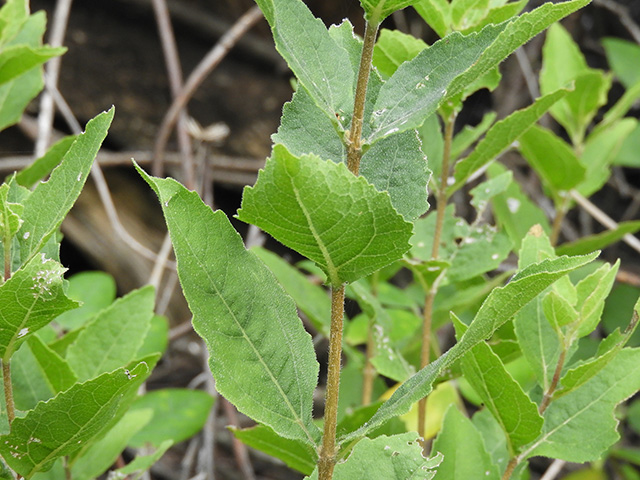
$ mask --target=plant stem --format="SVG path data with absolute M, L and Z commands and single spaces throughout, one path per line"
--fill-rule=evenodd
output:
M 331 480 L 336 460 L 336 447 L 335 442 L 336 436 L 338 403 L 340 379 L 344 306 L 345 288 L 344 284 L 338 287 L 331 287 L 331 321 L 328 369 L 325 402 L 324 429 L 321 448 L 319 453 L 318 468 L 318 480 Z
M 436 222 L 433 240 L 432 251 L 432 260 L 438 258 L 444 221 L 445 212 L 448 200 L 447 189 L 447 181 L 449 176 L 451 149 L 453 137 L 455 118 L 453 114 L 444 120 L 444 146 L 440 180 L 437 193 L 437 203 Z M 433 304 L 437 289 L 438 282 L 435 282 L 426 293 L 423 314 L 423 323 L 421 357 L 420 367 L 421 369 L 428 365 L 430 361 L 430 351 L 433 309 Z M 422 398 L 418 403 L 418 433 L 423 439 L 423 449 L 427 446 L 426 441 L 424 441 L 425 431 L 426 409 L 426 398 Z
M 455 119 L 455 115 L 449 117 L 444 119 L 444 144 L 440 180 L 438 187 L 437 198 L 437 216 L 432 248 L 432 258 L 437 260 L 439 252 L 445 212 L 448 200 L 447 191 L 447 184 L 449 176 L 451 148 L 452 144 Z
M 2 361 L 3 378 L 5 398 L 7 411 L 7 415 L 9 425 L 10 427 L 15 417 L 15 410 L 13 394 L 11 378 L 11 370 L 9 361 Z
M 567 193 L 563 198 L 561 202 L 556 206 L 556 212 L 553 223 L 550 238 L 550 242 L 552 246 L 556 245 L 558 241 L 561 229 L 562 223 L 566 215 L 568 209 L 569 203 L 571 197 Z
M 379 22 L 366 22 L 363 48 L 360 63 L 355 94 L 353 114 L 351 128 L 348 133 L 349 137 L 347 140 L 347 165 L 350 171 L 355 175 L 359 175 L 359 167 L 362 154 L 362 132 L 367 86 L 371 70 L 373 53 Z
M 544 394 L 542 401 L 539 407 L 539 413 L 542 415 L 550 403 L 553 395 L 556 389 L 559 382 L 562 370 L 563 369 L 566 357 L 566 349 L 563 348 L 560 354 L 556 367 L 552 381 L 548 389 Z
M 504 473 L 501 479 L 502 480 L 509 480 L 515 469 L 519 463 L 519 461 L 518 457 L 513 457 L 508 464 Z

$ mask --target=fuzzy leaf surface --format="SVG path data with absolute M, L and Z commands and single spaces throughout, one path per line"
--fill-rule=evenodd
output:
M 442 460 L 441 455 L 426 460 L 422 454 L 422 448 L 417 440 L 417 433 L 408 433 L 390 436 L 383 435 L 374 439 L 365 438 L 358 442 L 345 462 L 336 464 L 333 477 L 336 480 L 352 480 L 358 478 L 377 480 L 402 479 L 411 480 L 429 480 L 434 477 L 436 468 Z M 309 480 L 317 480 L 318 476 L 317 470 L 309 477 L 305 477 Z
M 323 332 L 328 338 L 330 330 L 330 321 L 331 301 L 328 292 L 320 286 L 312 283 L 300 271 L 278 255 L 263 248 L 252 248 L 251 251 L 266 264 L 282 286 L 317 329 Z
M 353 108 L 353 74 L 347 52 L 337 44 L 329 34 L 323 22 L 312 14 L 301 0 L 256 0 L 271 27 L 276 47 L 300 82 L 320 109 L 330 118 L 335 119 L 335 112 L 348 111 Z
M 398 132 L 419 127 L 429 115 L 435 111 L 444 97 L 451 82 L 459 75 L 468 70 L 506 27 L 505 23 L 495 26 L 488 26 L 479 33 L 475 33 L 465 36 L 456 32 L 439 41 L 424 50 L 411 60 L 402 64 L 388 81 L 381 88 L 375 103 L 371 131 L 365 142 L 372 144 L 380 139 Z
M 32 258 L 42 247 L 59 226 L 79 195 L 83 187 L 97 153 L 106 135 L 114 115 L 113 107 L 110 111 L 104 112 L 88 122 L 84 133 L 78 136 L 67 152 L 62 162 L 52 173 L 47 182 L 39 184 L 25 202 L 22 227 L 18 233 L 21 261 L 25 262 Z
M 283 146 L 275 145 L 273 154 L 259 175 L 255 186 L 245 189 L 241 208 L 238 212 L 238 219 L 257 225 L 285 245 L 301 253 L 318 264 L 326 274 L 330 284 L 337 285 L 363 277 L 399 259 L 409 248 L 412 226 L 395 211 L 387 194 L 379 192 L 363 178 L 352 175 L 343 164 L 324 161 L 313 155 L 309 155 L 298 158 L 291 154 Z
M 28 264 L 14 273 L 10 279 L 0 286 L 0 356 L 6 363 L 22 343 L 32 334 L 49 323 L 58 315 L 68 310 L 75 308 L 78 304 L 66 297 L 63 291 L 63 276 L 65 269 L 56 261 L 44 258 L 44 253 L 42 257 L 34 257 Z
M 39 181 L 45 177 L 61 162 L 69 148 L 75 140 L 76 135 L 71 135 L 63 138 L 50 147 L 48 151 L 41 157 L 37 159 L 31 164 L 16 174 L 16 179 L 17 183 L 28 188 L 32 187 Z
M 400 386 L 375 414 L 366 426 L 340 439 L 341 443 L 364 435 L 391 418 L 406 413 L 413 404 L 430 393 L 433 383 L 445 368 L 451 365 L 481 341 L 487 339 L 500 327 L 520 311 L 528 303 L 556 281 L 568 273 L 592 261 L 598 255 L 594 254 L 575 257 L 564 257 L 546 260 L 530 266 L 516 274 L 506 286 L 495 288 L 482 305 L 467 331 L 456 345 L 436 360 L 421 370 Z
M 542 434 L 534 443 L 530 445 L 525 453 L 527 457 L 542 455 L 578 463 L 597 460 L 620 438 L 617 431 L 618 421 L 614 416 L 615 407 L 640 389 L 640 349 L 623 349 L 612 361 L 595 376 L 579 388 L 551 402 L 544 414 L 545 421 Z
M 444 459 L 437 470 L 434 480 L 446 480 L 458 478 L 473 478 L 480 472 L 484 472 L 483 478 L 490 480 L 500 480 L 500 473 L 498 468 L 487 451 L 482 435 L 469 419 L 464 416 L 455 406 L 450 406 L 445 415 L 441 429 L 433 444 L 432 454 L 437 452 L 444 455 Z
M 149 177 L 139 168 L 141 174 L 158 194 L 176 253 L 181 284 L 193 315 L 194 330 L 204 338 L 210 353 L 209 365 L 215 378 L 218 390 L 242 412 L 258 421 L 267 425 L 286 438 L 299 439 L 314 446 L 321 434 L 311 419 L 313 392 L 316 386 L 319 368 L 310 336 L 304 329 L 297 315 L 295 304 L 284 292 L 266 266 L 253 254 L 246 251 L 241 239 L 222 211 L 212 212 L 194 192 L 190 192 L 174 180 Z M 238 376 L 238 365 L 242 365 L 243 375 Z
M 447 90 L 446 99 L 451 99 L 463 91 L 476 80 L 498 65 L 508 56 L 535 36 L 557 21 L 590 3 L 591 0 L 573 0 L 555 4 L 549 2 L 534 10 L 523 14 L 508 23 L 494 42 L 488 47 L 471 67 L 455 79 Z
M 452 192 L 460 188 L 473 173 L 494 159 L 509 147 L 525 132 L 556 102 L 567 94 L 567 90 L 559 90 L 537 99 L 534 103 L 523 109 L 517 111 L 497 123 L 489 130 L 484 138 L 476 147 L 471 154 L 456 164 L 454 176 L 456 182 L 448 189 Z
M 382 29 L 377 40 L 374 50 L 372 63 L 384 77 L 388 78 L 393 75 L 399 66 L 403 63 L 414 58 L 422 50 L 428 46 L 423 40 L 397 30 Z
M 154 301 L 154 289 L 150 285 L 139 290 L 132 292 L 116 301 L 109 307 L 98 314 L 80 333 L 74 342 L 68 348 L 66 357 L 70 365 L 81 381 L 84 381 L 128 363 L 138 356 L 137 353 L 140 348 L 149 329 L 153 315 Z
M 150 370 L 144 361 L 129 370 L 122 368 L 102 375 L 88 382 L 76 384 L 70 389 L 45 402 L 40 403 L 24 417 L 15 419 L 12 424 L 11 433 L 0 437 L 0 453 L 11 468 L 28 480 L 36 472 L 50 468 L 58 457 L 72 454 L 81 448 L 87 441 L 100 434 L 118 413 L 128 392 L 135 392 L 148 376 Z

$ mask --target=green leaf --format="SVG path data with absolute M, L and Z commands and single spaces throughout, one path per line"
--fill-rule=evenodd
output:
M 56 394 L 72 387 L 78 380 L 78 379 L 69 365 L 65 360 L 52 350 L 36 335 L 29 337 L 27 344 L 37 362 L 40 369 L 44 374 L 45 379 L 52 393 Z
M 48 151 L 41 157 L 36 160 L 30 165 L 17 173 L 16 178 L 17 183 L 25 187 L 30 188 L 49 174 L 62 160 L 71 145 L 76 139 L 76 135 L 71 135 L 63 138 L 50 147 Z
M 500 472 L 498 467 L 493 461 L 486 449 L 482 435 L 469 419 L 464 416 L 453 404 L 448 409 L 445 415 L 441 430 L 433 443 L 432 454 L 436 452 L 441 453 L 445 458 L 438 468 L 434 480 L 444 480 L 470 478 L 478 476 L 482 472 L 482 478 L 489 480 L 500 480 Z
M 559 90 L 539 98 L 534 103 L 523 109 L 517 111 L 493 125 L 481 142 L 477 145 L 471 154 L 456 164 L 454 176 L 456 182 L 448 188 L 450 193 L 459 189 L 473 173 L 490 162 L 503 152 L 534 125 L 541 116 L 556 102 L 567 94 L 567 90 Z
M 619 260 L 612 266 L 609 264 L 604 264 L 597 270 L 583 279 L 576 285 L 577 297 L 577 303 L 580 307 L 580 323 L 577 332 L 578 337 L 582 337 L 588 335 L 595 329 L 599 322 L 604 308 L 605 301 L 610 292 L 616 277 L 619 267 L 620 262 Z
M 44 84 L 42 76 L 42 69 L 38 66 L 24 73 L 17 78 L 0 86 L 0 131 L 17 122 L 28 104 L 42 89 Z M 4 43 L 9 40 L 5 35 L 11 37 L 8 44 L 25 44 L 34 48 L 40 46 L 42 37 L 45 29 L 46 19 L 44 12 L 40 12 L 22 20 L 14 22 L 3 33 L 0 42 Z M 4 10 L 8 13 L 9 9 Z
M 442 460 L 442 454 L 430 459 L 425 459 L 422 454 L 423 450 L 418 440 L 417 434 L 412 432 L 390 436 L 383 435 L 374 439 L 364 438 L 356 444 L 349 456 L 343 463 L 338 463 L 334 468 L 333 480 L 353 480 L 357 478 L 376 480 L 403 479 L 418 480 L 429 480 L 434 478 L 436 468 Z M 317 480 L 318 475 L 317 470 L 306 479 L 311 480 Z
M 640 80 L 638 82 L 625 91 L 621 98 L 610 108 L 605 113 L 601 122 L 596 125 L 590 133 L 590 135 L 595 135 L 601 131 L 610 127 L 617 121 L 623 118 L 635 104 L 640 97 Z
M 604 38 L 602 41 L 608 61 L 612 70 L 623 85 L 628 89 L 640 81 L 640 72 L 638 72 L 637 66 L 640 62 L 640 46 L 633 42 L 619 38 Z
M 381 23 L 385 18 L 394 12 L 402 9 L 417 2 L 419 0 L 360 0 L 360 4 L 365 11 L 365 17 L 369 22 L 377 24 Z
M 573 242 L 563 244 L 555 248 L 558 255 L 579 255 L 602 249 L 619 241 L 627 234 L 633 234 L 640 231 L 640 221 L 630 221 L 620 223 L 616 229 L 611 230 L 607 230 L 601 233 L 583 237 Z
M 14 273 L 10 279 L 0 286 L 0 356 L 4 362 L 9 362 L 11 356 L 24 341 L 32 334 L 49 323 L 58 315 L 77 306 L 77 303 L 66 297 L 63 291 L 63 274 L 65 270 L 58 262 L 48 259 L 42 253 L 42 258 L 37 257 L 32 259 L 28 264 Z
M 240 220 L 257 225 L 285 245 L 294 249 L 317 263 L 327 275 L 329 283 L 336 286 L 365 276 L 399 259 L 409 248 L 408 241 L 411 235 L 411 224 L 404 221 L 392 206 L 387 194 L 379 192 L 363 178 L 352 175 L 343 164 L 323 161 L 312 155 L 296 158 L 283 147 L 276 144 L 271 158 L 267 162 L 265 169 L 260 172 L 255 186 L 246 188 L 238 215 Z
M 23 0 L 7 0 L 0 10 L 0 46 L 4 45 L 9 40 L 13 38 L 27 19 L 29 15 L 29 4 Z
M 138 455 L 135 459 L 125 466 L 115 471 L 114 474 L 115 478 L 125 478 L 131 475 L 138 475 L 138 479 L 140 474 L 150 469 L 164 454 L 173 444 L 169 439 L 160 445 L 154 452 L 148 455 Z
M 51 47 L 45 46 L 34 48 L 27 45 L 14 45 L 0 51 L 0 85 L 4 84 L 16 78 L 30 70 L 43 64 L 48 60 L 56 56 L 62 55 L 66 50 L 66 48 L 60 47 Z
M 383 77 L 387 78 L 392 76 L 401 64 L 412 59 L 428 46 L 424 41 L 413 36 L 396 30 L 381 29 L 378 39 L 374 48 L 373 58 L 372 63 Z
M 576 257 L 564 257 L 546 260 L 530 266 L 516 274 L 506 286 L 495 288 L 484 302 L 467 331 L 458 343 L 443 355 L 402 384 L 382 406 L 366 426 L 340 439 L 340 443 L 359 437 L 374 429 L 389 419 L 407 412 L 413 404 L 430 393 L 433 383 L 441 373 L 481 341 L 487 339 L 500 327 L 520 311 L 523 307 L 557 280 L 566 274 L 592 261 L 598 254 Z
M 129 439 L 149 422 L 154 413 L 149 410 L 136 410 L 132 411 L 128 411 L 116 425 L 107 432 L 104 437 L 99 440 L 92 445 L 78 458 L 74 461 L 71 470 L 73 480 L 91 480 L 96 478 L 108 470 L 110 466 L 114 464 L 125 448 Z
M 176 388 L 170 389 L 166 388 L 150 392 L 136 399 L 131 407 L 131 411 L 152 411 L 152 416 L 149 420 L 129 441 L 129 445 L 140 448 L 148 444 L 158 447 L 166 440 L 170 440 L 174 443 L 178 443 L 191 437 L 201 430 L 208 417 L 214 402 L 213 398 L 207 393 L 202 391 Z
M 205 339 L 210 354 L 209 365 L 215 378 L 218 391 L 247 415 L 269 426 L 283 437 L 302 440 L 314 446 L 321 434 L 312 420 L 312 402 L 318 376 L 318 366 L 310 335 L 306 332 L 297 316 L 294 303 L 284 292 L 266 266 L 253 254 L 246 251 L 239 236 L 222 211 L 212 212 L 194 192 L 189 192 L 174 180 L 151 178 L 138 168 L 140 173 L 158 194 L 176 253 L 181 284 L 193 315 L 194 330 Z M 242 364 L 244 373 L 239 377 L 237 367 Z M 251 389 L 246 388 L 247 382 L 251 382 Z
M 485 342 L 480 342 L 467 353 L 462 359 L 461 364 L 464 377 L 471 385 L 498 422 L 506 435 L 508 450 L 512 455 L 518 452 L 522 446 L 536 439 L 541 431 L 543 420 L 538 413 L 538 407 L 527 395 L 519 384 L 508 372 L 500 359 Z M 458 336 L 467 330 L 463 323 L 455 317 L 454 322 Z
M 117 417 L 125 400 L 130 392 L 135 392 L 148 376 L 149 370 L 146 362 L 141 362 L 130 370 L 123 368 L 107 373 L 87 382 L 75 385 L 70 389 L 45 402 L 40 403 L 24 417 L 15 419 L 12 425 L 10 434 L 0 437 L 0 452 L 9 466 L 19 474 L 28 479 L 36 472 L 50 468 L 56 459 L 62 456 L 70 455 L 82 448 L 84 443 L 99 435 L 112 424 L 112 419 Z M 72 413 L 73 422 L 68 417 Z
M 514 244 L 514 248 L 519 249 L 520 243 L 532 226 L 537 224 L 542 226 L 543 230 L 548 233 L 551 229 L 549 222 L 544 212 L 525 195 L 517 182 L 512 182 L 504 193 L 494 196 L 491 201 L 495 217 L 499 226 L 504 229 Z M 507 171 L 502 165 L 495 163 L 490 165 L 487 171 L 490 178 L 494 178 L 499 175 Z
M 597 191 L 601 189 L 606 182 L 610 175 L 609 167 L 616 157 L 624 141 L 634 130 L 638 123 L 636 119 L 630 118 L 625 118 L 617 122 L 610 127 L 589 136 L 585 144 L 581 159 L 587 170 L 585 181 L 576 188 L 583 195 L 588 197 Z
M 490 1 L 488 0 L 453 0 L 451 4 L 451 18 L 454 29 L 461 31 L 472 27 L 482 20 L 489 13 Z
M 457 250 L 450 260 L 451 266 L 446 273 L 450 280 L 456 282 L 466 280 L 489 271 L 496 269 L 509 254 L 512 248 L 512 243 L 505 233 L 495 231 L 494 227 L 483 225 L 479 227 L 473 227 L 470 234 L 463 237 Z
M 637 168 L 640 167 L 640 156 L 636 155 L 639 150 L 640 152 L 640 123 L 638 123 L 635 128 L 627 137 L 622 144 L 613 161 L 614 164 L 617 165 Z
M 523 155 L 549 188 L 556 194 L 562 191 L 567 191 L 584 181 L 586 170 L 569 145 L 551 131 L 542 127 L 535 125 L 520 137 L 520 150 Z
M 315 18 L 303 2 L 299 0 L 256 0 L 271 27 L 276 47 L 300 82 L 323 112 L 337 127 L 339 123 L 335 118 L 335 113 L 342 111 L 350 111 L 353 107 L 353 73 L 347 52 L 335 42 L 320 19 Z
M 402 64 L 391 78 L 382 86 L 376 100 L 371 125 L 371 132 L 366 139 L 366 143 L 372 144 L 384 137 L 403 131 L 419 127 L 430 114 L 434 113 L 447 93 L 449 85 L 456 77 L 469 69 L 505 28 L 506 24 L 488 26 L 479 33 L 473 33 L 467 36 L 455 32 L 419 53 L 415 58 Z
M 416 372 L 413 367 L 409 364 L 391 341 L 390 337 L 393 326 L 393 321 L 390 316 L 388 310 L 384 309 L 376 297 L 360 281 L 349 285 L 350 293 L 354 293 L 360 307 L 371 318 L 369 328 L 373 329 L 375 348 L 371 360 L 378 373 L 399 382 L 404 381 Z
M 620 438 L 616 430 L 618 423 L 613 414 L 616 405 L 635 393 L 640 389 L 640 349 L 623 349 L 612 361 L 595 376 L 579 388 L 551 402 L 544 414 L 545 421 L 542 435 L 523 452 L 523 457 L 547 456 L 573 462 L 580 463 L 599 460 L 607 449 Z
M 134 291 L 116 301 L 109 307 L 98 314 L 80 333 L 74 343 L 68 347 L 66 358 L 70 365 L 81 381 L 89 379 L 128 363 L 139 356 L 137 353 L 143 342 L 150 325 L 153 314 L 155 296 L 153 287 L 149 286 Z
M 317 462 L 317 453 L 307 444 L 298 440 L 287 439 L 280 436 L 267 426 L 263 425 L 258 425 L 254 427 L 242 429 L 238 429 L 234 427 L 228 427 L 234 436 L 250 447 L 254 448 L 280 460 L 290 467 L 306 475 L 310 475 L 313 471 Z
M 512 181 L 513 176 L 511 171 L 507 171 L 479 184 L 469 191 L 472 197 L 470 202 L 474 207 L 478 213 L 478 217 L 485 210 L 488 203 L 492 198 L 506 191 Z
M 492 7 L 487 15 L 471 27 L 465 30 L 465 32 L 472 31 L 477 31 L 490 23 L 497 24 L 512 18 L 517 15 L 527 6 L 528 0 L 521 0 L 496 6 L 492 5 L 505 2 L 498 2 L 490 1 Z
M 548 391 L 562 348 L 558 336 L 544 315 L 543 297 L 539 296 L 522 309 L 514 320 L 515 333 L 524 356 L 531 367 L 544 391 Z M 548 238 L 541 229 L 534 227 L 523 240 L 520 248 L 518 265 L 520 269 L 544 260 L 554 258 L 555 254 Z
M 20 227 L 22 223 L 21 214 L 22 216 L 23 208 L 21 204 L 8 201 L 9 185 L 5 183 L 0 186 L 0 240 L 3 246 L 4 245 L 11 242 L 13 237 Z
M 591 0 L 573 0 L 555 4 L 547 3 L 532 11 L 522 14 L 507 25 L 493 43 L 488 47 L 471 67 L 455 79 L 448 88 L 445 100 L 454 98 L 476 80 L 498 65 L 509 55 L 532 38 L 555 22 L 559 20 L 590 3 Z
M 263 248 L 257 247 L 251 249 L 269 268 L 288 295 L 292 297 L 300 309 L 309 319 L 316 329 L 320 331 L 328 337 L 330 329 L 330 321 L 331 301 L 327 291 L 320 286 L 314 284 L 309 280 L 296 268 L 281 257 Z
M 60 225 L 81 191 L 91 168 L 94 159 L 106 135 L 114 114 L 113 108 L 108 112 L 104 112 L 88 122 L 85 132 L 78 136 L 67 152 L 62 162 L 52 173 L 48 181 L 44 183 L 40 183 L 24 203 L 23 225 L 18 234 L 20 245 L 20 254 L 23 264 L 31 259 L 43 246 Z
M 429 209 L 427 186 L 431 177 L 431 173 L 427 166 L 427 159 L 420 149 L 420 141 L 415 130 L 412 130 L 385 138 L 375 143 L 362 157 L 360 168 L 360 175 L 364 177 L 380 191 L 388 191 L 393 207 L 409 221 L 413 221 Z
M 474 126 L 467 125 L 463 127 L 461 131 L 455 135 L 452 142 L 450 157 L 456 159 L 461 155 L 487 131 L 492 125 L 497 116 L 496 112 L 488 112 L 483 117 L 481 121 L 478 125 Z
M 84 325 L 95 315 L 112 304 L 116 297 L 116 284 L 114 278 L 110 275 L 104 272 L 96 271 L 88 271 L 75 274 L 68 279 L 67 290 L 67 296 L 73 300 L 81 303 L 80 307 L 64 313 L 56 318 L 56 323 L 65 329 L 72 330 L 76 329 Z
M 414 3 L 413 7 L 425 21 L 441 38 L 444 37 L 451 32 L 450 28 L 451 20 L 451 10 L 449 2 L 446 0 L 421 0 Z

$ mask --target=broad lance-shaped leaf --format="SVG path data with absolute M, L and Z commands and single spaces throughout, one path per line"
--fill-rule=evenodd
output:
M 388 436 L 382 435 L 374 439 L 364 438 L 356 444 L 346 461 L 339 463 L 335 466 L 333 480 L 351 480 L 358 479 L 381 480 L 399 479 L 418 480 L 431 480 L 435 474 L 434 470 L 442 461 L 442 454 L 426 460 L 423 454 L 423 450 L 418 440 L 417 434 L 409 432 L 403 434 Z M 310 480 L 318 480 L 317 468 L 312 475 L 304 478 Z
M 347 52 L 336 44 L 320 19 L 316 19 L 301 0 L 256 0 L 271 27 L 276 47 L 300 82 L 309 93 L 313 100 L 324 113 L 338 124 L 335 114 L 341 111 L 346 112 L 353 108 L 353 75 Z
M 432 453 L 439 452 L 445 457 L 437 470 L 434 480 L 468 479 L 475 478 L 481 475 L 484 480 L 500 480 L 500 473 L 497 465 L 493 461 L 486 448 L 481 434 L 471 421 L 458 410 L 454 404 L 447 409 L 441 429 L 433 444 Z
M 640 220 L 622 222 L 618 224 L 617 228 L 612 230 L 607 230 L 601 233 L 583 237 L 573 242 L 563 244 L 555 248 L 558 255 L 570 255 L 585 254 L 592 251 L 604 248 L 620 240 L 627 234 L 634 234 L 640 230 Z
M 452 81 L 446 95 L 445 100 L 453 98 L 479 78 L 498 65 L 513 52 L 552 24 L 590 3 L 591 0 L 573 0 L 555 4 L 549 2 L 534 10 L 523 14 L 512 20 L 492 44 L 488 47 L 471 67 Z
M 14 273 L 10 279 L 0 286 L 0 357 L 4 362 L 8 362 L 11 356 L 24 341 L 32 334 L 49 323 L 57 316 L 66 311 L 78 307 L 77 303 L 66 297 L 63 291 L 63 274 L 66 269 L 56 261 L 45 258 L 43 253 L 41 257 L 35 257 L 25 266 Z
M 114 115 L 114 107 L 109 112 L 104 112 L 88 122 L 84 133 L 78 136 L 65 155 L 61 164 L 54 169 L 48 181 L 39 184 L 25 202 L 23 217 L 24 222 L 18 234 L 21 260 L 23 264 L 33 257 L 42 247 L 59 226 L 80 193 L 83 187 L 97 153 L 106 135 Z
M 329 294 L 324 288 L 309 281 L 302 272 L 278 255 L 263 248 L 257 247 L 251 249 L 269 268 L 288 294 L 292 297 L 302 312 L 307 316 L 314 326 L 328 338 L 330 333 L 330 322 L 331 302 Z
M 375 103 L 373 115 L 371 119 L 371 132 L 364 141 L 370 145 L 380 139 L 398 132 L 419 127 L 429 115 L 435 111 L 446 94 L 450 83 L 459 75 L 470 68 L 506 27 L 506 23 L 488 26 L 479 33 L 475 33 L 465 36 L 457 32 L 450 35 L 424 50 L 411 60 L 402 64 L 391 77 L 381 88 Z
M 122 406 L 147 378 L 150 372 L 146 362 L 141 362 L 129 370 L 124 368 L 107 373 L 87 382 L 76 384 L 70 389 L 45 402 L 39 403 L 23 417 L 15 419 L 11 427 L 11 434 L 0 436 L 0 453 L 9 466 L 17 473 L 28 479 L 35 473 L 50 468 L 56 459 L 62 456 L 70 455 L 82 448 L 86 442 L 99 435 L 107 428 L 113 424 L 113 419 L 122 413 Z
M 387 402 L 386 401 L 367 424 L 360 429 L 338 440 L 341 443 L 361 437 L 391 418 L 409 412 L 410 406 L 431 392 L 433 383 L 443 371 L 481 341 L 487 339 L 501 326 L 509 320 L 540 293 L 557 280 L 572 271 L 590 262 L 597 257 L 599 252 L 590 255 L 575 257 L 563 257 L 544 261 L 530 266 L 516 274 L 506 286 L 494 289 L 482 305 L 469 328 L 458 343 L 434 362 L 421 370 L 399 387 Z
M 597 460 L 620 438 L 617 431 L 618 421 L 614 415 L 615 406 L 640 390 L 640 349 L 623 349 L 615 358 L 594 377 L 577 389 L 551 402 L 544 414 L 545 421 L 542 435 L 523 452 L 522 457 L 546 456 L 578 463 Z
M 464 376 L 481 398 L 484 404 L 491 412 L 500 425 L 506 435 L 509 452 L 513 455 L 519 451 L 520 447 L 536 439 L 541 431 L 543 420 L 538 413 L 538 407 L 527 395 L 519 384 L 507 371 L 503 363 L 496 353 L 484 342 L 480 342 L 463 357 L 461 365 Z M 460 335 L 466 330 L 466 326 L 452 313 L 456 330 Z
M 148 286 L 132 292 L 118 300 L 95 316 L 93 320 L 83 328 L 76 339 L 68 348 L 66 356 L 69 363 L 82 382 L 126 364 L 138 357 L 137 352 L 142 345 L 151 323 L 155 299 L 153 287 Z
M 297 315 L 294 302 L 284 292 L 268 269 L 253 253 L 246 251 L 240 237 L 222 211 L 212 212 L 194 192 L 189 192 L 175 180 L 149 177 L 138 167 L 139 172 L 156 192 L 160 200 L 176 254 L 181 284 L 193 315 L 194 330 L 205 339 L 210 354 L 209 365 L 216 380 L 217 389 L 242 412 L 259 422 L 268 425 L 283 437 L 302 440 L 314 446 L 321 434 L 312 420 L 313 393 L 317 383 L 319 369 L 310 335 L 306 333 Z
M 392 206 L 388 194 L 379 192 L 363 178 L 354 176 L 344 165 L 322 160 L 312 154 L 297 158 L 280 145 L 276 145 L 271 158 L 267 162 L 264 170 L 260 171 L 256 185 L 245 189 L 241 208 L 238 212 L 238 218 L 261 228 L 285 245 L 299 252 L 317 263 L 327 275 L 330 284 L 336 285 L 357 280 L 399 259 L 409 248 L 412 226 L 399 215 Z
M 495 158 L 508 148 L 544 114 L 554 103 L 567 94 L 568 90 L 559 90 L 539 98 L 531 105 L 513 113 L 506 118 L 498 122 L 489 130 L 484 138 L 476 147 L 471 154 L 456 164 L 454 176 L 456 182 L 448 188 L 450 194 L 460 188 L 472 174 Z
M 31 69 L 43 64 L 48 60 L 56 56 L 62 55 L 66 50 L 66 48 L 57 48 L 44 46 L 33 48 L 27 45 L 14 45 L 5 49 L 0 52 L 0 85 L 10 81 L 18 77 Z

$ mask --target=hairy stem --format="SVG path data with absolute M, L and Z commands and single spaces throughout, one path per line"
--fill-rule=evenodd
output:
M 566 349 L 563 349 L 560 354 L 556 367 L 552 381 L 548 389 L 544 394 L 542 401 L 539 407 L 539 413 L 542 415 L 550 403 L 553 395 L 558 385 L 563 367 L 565 362 L 566 356 Z
M 513 457 L 509 462 L 503 475 L 501 479 L 502 480 L 509 480 L 515 469 L 519 463 L 519 458 L 517 457 Z
M 336 447 L 335 442 L 336 436 L 338 403 L 340 379 L 344 306 L 345 286 L 331 287 L 331 323 L 327 382 L 325 399 L 324 429 L 318 464 L 318 480 L 331 480 L 336 460 Z
M 15 417 L 15 410 L 13 394 L 11 378 L 11 370 L 9 361 L 2 361 L 3 378 L 5 398 L 7 411 L 8 421 L 9 425 L 11 425 Z
M 362 150 L 362 131 L 367 87 L 372 65 L 373 52 L 379 24 L 379 22 L 367 22 L 365 30 L 363 47 L 357 81 L 354 103 L 354 108 L 351 127 L 347 141 L 347 165 L 350 171 L 358 176 Z
M 432 258 L 437 260 L 439 252 L 445 212 L 448 200 L 447 189 L 447 184 L 449 176 L 451 156 L 451 150 L 454 128 L 455 116 L 444 119 L 444 144 L 440 180 L 438 187 L 437 198 L 437 204 L 436 223 L 433 241 L 432 252 Z

